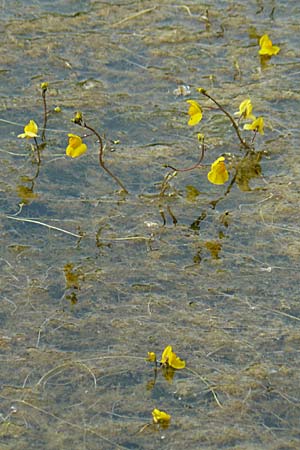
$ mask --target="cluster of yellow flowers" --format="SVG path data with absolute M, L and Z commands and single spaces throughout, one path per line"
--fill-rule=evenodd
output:
M 180 359 L 173 350 L 172 346 L 168 345 L 163 351 L 159 363 L 161 367 L 169 369 L 176 370 L 184 369 L 186 365 L 185 361 Z M 156 408 L 152 412 L 153 422 L 162 426 L 166 428 L 169 424 L 171 417 L 169 414 Z M 148 352 L 147 361 L 154 362 L 156 367 L 158 363 L 157 357 L 155 352 Z
M 66 149 L 66 155 L 73 158 L 77 158 L 83 154 L 87 151 L 87 146 L 82 141 L 82 137 L 72 134 L 68 134 L 69 141 L 68 145 Z M 25 138 L 30 139 L 38 137 L 38 126 L 34 120 L 30 120 L 28 124 L 24 128 L 24 132 L 18 135 L 19 138 Z
M 239 109 L 240 110 L 233 114 L 238 116 L 238 123 L 242 120 L 250 120 L 253 122 L 244 124 L 243 128 L 254 132 L 254 138 L 257 133 L 264 134 L 264 120 L 261 116 L 256 118 L 252 113 L 252 107 L 251 100 L 248 98 L 241 102 Z M 221 185 L 225 183 L 229 180 L 229 175 L 224 156 L 219 156 L 211 165 L 210 171 L 208 172 L 207 177 L 212 184 Z M 68 144 L 66 148 L 66 155 L 72 158 L 77 158 L 84 154 L 87 150 L 87 145 L 82 140 L 80 136 L 70 133 L 68 136 Z M 259 42 L 260 48 L 258 52 L 261 57 L 267 59 L 279 53 L 280 47 L 273 44 L 268 35 L 265 34 L 260 37 Z M 190 99 L 186 101 L 189 104 L 188 115 L 189 116 L 188 125 L 192 127 L 198 124 L 203 119 L 203 113 L 201 105 L 195 100 Z M 24 132 L 18 135 L 19 138 L 34 139 L 37 147 L 38 126 L 34 120 L 30 120 L 28 124 L 24 126 Z M 45 82 L 41 84 L 44 101 L 45 110 L 44 125 L 42 136 L 42 141 L 44 139 L 47 117 L 45 94 L 49 84 Z M 75 119 L 73 119 L 73 122 L 80 124 L 82 117 L 82 113 L 76 113 Z M 102 158 L 102 144 L 101 142 L 100 157 L 100 163 L 106 171 Z M 204 141 L 204 136 L 198 133 L 198 138 L 200 135 L 203 143 Z M 233 119 L 231 121 L 236 129 L 238 128 Z M 201 87 L 197 89 L 201 93 L 205 92 Z M 231 116 L 221 107 L 221 108 L 231 119 Z M 169 356 L 169 363 L 172 358 L 172 352 Z M 60 111 L 59 106 L 53 111 Z M 85 127 L 91 130 L 91 127 Z M 117 177 L 113 177 L 117 181 Z M 216 101 L 215 103 L 220 106 Z M 168 364 L 172 367 L 172 364 Z
M 252 122 L 244 124 L 244 129 L 254 131 L 256 135 L 256 133 L 264 134 L 264 120 L 261 116 L 257 118 L 252 113 L 253 107 L 250 98 L 249 98 L 242 101 L 239 106 L 239 110 L 233 114 L 238 117 L 238 121 L 245 120 L 252 120 Z M 229 174 L 225 162 L 225 158 L 222 156 L 216 159 L 212 164 L 207 176 L 208 179 L 212 184 L 221 185 L 227 182 L 229 178 Z M 197 124 L 201 121 L 202 117 L 202 109 L 199 103 L 195 100 L 186 100 L 190 105 L 188 112 L 189 117 L 188 125 L 193 126 Z M 201 93 L 202 88 L 196 89 Z
M 239 111 L 233 114 L 239 116 L 238 120 L 252 120 L 252 122 L 244 124 L 243 129 L 253 131 L 256 133 L 264 134 L 264 120 L 261 116 L 256 118 L 252 113 L 252 104 L 250 99 L 246 99 L 239 105 Z M 226 167 L 225 158 L 222 156 L 212 163 L 211 168 L 207 176 L 208 180 L 212 183 L 217 185 L 221 185 L 227 182 L 229 178 L 229 174 Z M 280 47 L 274 45 L 268 35 L 264 34 L 259 41 L 259 55 L 268 58 L 274 55 L 277 55 L 280 50 Z M 188 113 L 189 117 L 188 124 L 190 126 L 195 126 L 202 120 L 203 114 L 201 105 L 195 100 L 191 99 L 186 101 L 189 105 Z M 201 88 L 196 89 L 201 93 L 204 90 Z
M 161 359 L 159 362 L 161 366 L 166 367 L 170 367 L 174 369 L 181 369 L 185 368 L 185 361 L 180 359 L 173 351 L 172 346 L 168 345 L 164 350 L 162 354 Z M 155 352 L 148 352 L 148 357 L 147 359 L 148 361 L 157 363 L 157 357 Z
M 239 116 L 239 120 L 244 119 L 251 119 L 253 123 L 247 124 L 245 124 L 243 128 L 246 130 L 251 130 L 255 132 L 257 132 L 263 135 L 264 133 L 264 120 L 261 116 L 257 118 L 252 113 L 252 108 L 253 110 L 252 104 L 250 99 L 249 98 L 243 101 L 242 101 L 239 107 L 239 111 L 235 112 L 234 115 Z

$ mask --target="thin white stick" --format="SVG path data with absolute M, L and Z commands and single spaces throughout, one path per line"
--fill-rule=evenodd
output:
M 21 218 L 8 215 L 5 215 L 6 218 L 18 221 L 32 223 L 43 226 L 47 227 L 47 228 L 56 230 L 75 237 L 77 238 L 81 238 L 82 236 L 66 230 L 61 228 L 57 227 L 41 222 L 37 220 L 31 219 Z

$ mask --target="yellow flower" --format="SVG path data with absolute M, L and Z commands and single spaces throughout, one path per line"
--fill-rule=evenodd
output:
M 160 424 L 164 426 L 168 426 L 171 419 L 171 416 L 167 413 L 156 408 L 152 411 L 153 422 L 156 424 Z
M 83 119 L 83 117 L 82 112 L 78 111 L 75 114 L 75 116 L 71 121 L 79 125 L 82 125 Z
M 258 118 L 254 120 L 251 124 L 245 124 L 244 127 L 245 130 L 252 130 L 256 132 L 258 132 L 263 135 L 264 133 L 264 121 L 263 117 L 258 117 Z
M 267 34 L 265 34 L 260 38 L 259 43 L 260 47 L 259 54 L 262 55 L 267 55 L 269 56 L 276 55 L 279 53 L 280 49 L 280 47 L 276 46 L 273 45 L 271 40 Z
M 38 134 L 38 127 L 36 123 L 32 120 L 30 120 L 28 124 L 24 127 L 24 133 L 18 135 L 19 138 L 29 138 L 27 139 L 38 137 L 37 132 Z
M 217 160 L 212 163 L 210 172 L 207 174 L 208 179 L 212 184 L 221 185 L 228 181 L 229 177 L 229 176 L 225 163 L 225 158 L 220 156 Z
M 158 361 L 157 360 L 156 353 L 154 352 L 148 352 L 148 354 L 147 361 L 154 362 Z
M 190 117 L 188 124 L 190 126 L 194 126 L 200 122 L 202 118 L 202 110 L 200 106 L 197 101 L 193 100 L 187 100 L 187 103 L 190 104 L 189 111 L 188 109 L 188 114 Z
M 172 350 L 172 348 L 169 344 L 164 350 L 162 354 L 161 361 L 160 360 L 161 365 L 168 367 L 171 367 L 175 369 L 183 369 L 185 366 L 185 361 L 181 360 Z
M 40 88 L 44 91 L 46 91 L 48 87 L 48 82 L 43 82 L 40 84 Z
M 87 151 L 87 146 L 82 141 L 81 137 L 78 136 L 73 134 L 68 134 L 69 139 L 69 143 L 66 149 L 66 155 L 75 158 L 79 157 Z
M 255 120 L 255 116 L 252 113 L 252 104 L 250 99 L 245 99 L 244 101 L 240 103 L 239 107 L 239 111 L 235 112 L 234 115 L 238 115 L 241 118 L 246 119 L 250 119 Z

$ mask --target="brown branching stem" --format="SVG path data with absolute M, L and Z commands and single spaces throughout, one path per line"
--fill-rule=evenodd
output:
M 230 113 L 216 100 L 210 95 L 207 93 L 205 89 L 199 89 L 199 92 L 208 98 L 213 102 L 214 102 L 217 107 L 226 115 L 232 124 L 240 142 L 244 148 L 249 149 L 253 148 L 245 141 L 241 135 L 238 125 Z
M 88 125 L 83 121 L 75 120 L 75 124 L 76 123 L 81 126 L 90 131 L 97 137 L 99 144 L 99 164 L 102 168 L 110 177 L 114 179 L 121 189 L 125 194 L 128 194 L 128 192 L 124 185 L 117 176 L 113 174 L 109 168 L 105 165 L 103 152 L 104 154 L 104 148 L 103 141 L 99 133 L 94 129 Z

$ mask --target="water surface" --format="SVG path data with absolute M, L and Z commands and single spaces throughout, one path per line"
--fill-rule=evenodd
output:
M 299 171 L 298 167 L 299 75 L 299 7 L 296 1 L 244 2 L 164 2 L 40 1 L 2 1 L 1 92 L 1 267 L 2 277 L 0 430 L 1 448 L 88 449 L 150 449 L 291 448 L 299 448 L 299 368 L 300 314 L 298 294 L 300 242 L 299 237 Z M 233 113 L 244 98 L 250 95 L 256 113 L 265 117 L 266 133 L 256 139 L 256 153 L 247 164 L 242 179 L 224 196 L 227 187 L 210 185 L 206 178 L 209 165 L 222 153 L 241 155 L 238 141 L 226 117 L 195 91 L 201 85 Z M 104 154 L 108 166 L 124 183 L 130 194 L 120 196 L 117 185 L 98 166 L 98 145 L 93 137 L 87 139 L 89 150 L 82 158 L 71 160 L 66 157 L 67 133 L 81 133 L 80 129 L 70 122 L 75 110 L 82 110 L 87 122 L 116 143 Z M 48 109 L 60 106 L 62 111 L 49 117 L 46 144 L 38 174 L 29 143 L 16 138 L 31 117 L 42 127 L 43 108 L 39 84 L 48 80 Z M 150 389 L 154 368 L 145 360 L 148 351 L 160 352 L 169 344 L 187 363 L 187 369 L 176 372 L 172 382 L 165 379 L 159 371 L 154 388 Z M 176 174 L 164 196 L 157 195 L 168 170 L 163 166 L 187 167 L 195 163 L 199 155 L 196 131 L 205 133 L 208 145 L 203 168 Z M 263 67 L 260 63 L 256 34 L 267 33 L 282 50 Z M 198 99 L 204 107 L 204 118 L 198 128 L 187 127 L 187 103 L 186 98 Z M 150 427 L 152 408 L 163 409 L 173 416 L 168 430 Z M 191 94 L 185 97 L 173 93 L 181 85 L 190 86 Z

